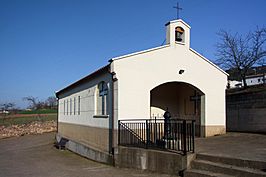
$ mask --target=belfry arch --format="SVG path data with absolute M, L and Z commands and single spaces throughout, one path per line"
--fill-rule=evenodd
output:
M 172 119 L 192 119 L 196 121 L 196 136 L 205 136 L 201 131 L 202 127 L 204 127 L 205 123 L 205 94 L 201 90 L 194 86 L 188 83 L 182 82 L 167 82 L 153 88 L 150 92 L 150 114 L 151 118 L 163 118 L 163 114 L 167 109 L 171 113 Z

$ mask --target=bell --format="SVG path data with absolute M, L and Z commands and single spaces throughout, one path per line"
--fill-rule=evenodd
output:
M 181 42 L 182 40 L 182 34 L 180 32 L 176 31 L 176 40 L 177 42 Z
M 182 36 L 184 32 L 183 28 L 179 27 L 178 26 L 175 30 L 175 37 L 177 42 L 182 42 L 183 38 Z

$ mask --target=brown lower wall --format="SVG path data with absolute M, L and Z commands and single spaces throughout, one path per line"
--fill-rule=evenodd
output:
M 224 134 L 226 133 L 226 127 L 224 126 L 201 126 L 201 132 L 203 136 L 203 137 L 207 137 L 212 136 Z
M 109 152 L 109 129 L 103 128 L 94 127 L 67 123 L 59 122 L 58 125 L 58 132 L 61 136 L 74 141 L 85 145 L 92 148 L 100 150 L 100 151 Z

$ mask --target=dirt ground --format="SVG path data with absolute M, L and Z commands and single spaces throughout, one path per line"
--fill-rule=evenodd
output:
M 55 133 L 46 133 L 39 135 L 25 135 L 27 136 L 8 138 L 4 139 L 0 139 L 0 176 L 7 177 L 27 177 L 31 176 L 38 177 L 171 177 L 168 175 L 157 174 L 151 173 L 147 173 L 142 171 L 130 169 L 121 169 L 110 166 L 92 161 L 75 154 L 66 150 L 65 151 L 59 150 L 53 147 L 54 137 Z

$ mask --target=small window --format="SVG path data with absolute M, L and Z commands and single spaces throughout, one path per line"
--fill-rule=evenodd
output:
M 258 82 L 260 82 L 260 79 L 258 79 Z
M 69 106 L 68 108 L 69 104 L 68 103 L 69 101 L 67 99 L 67 105 L 66 109 L 67 107 L 66 113 L 67 111 L 67 116 L 68 114 L 68 110 Z
M 63 107 L 64 110 L 64 112 L 63 110 L 65 116 L 65 100 L 64 101 L 64 106 L 63 104 L 64 108 Z
M 72 113 L 72 99 L 70 97 L 70 116 Z
M 98 90 L 96 97 L 97 95 L 97 107 L 96 114 L 99 115 L 107 115 L 107 101 L 108 91 L 108 87 L 106 83 L 105 82 L 101 82 L 98 84 L 98 88 L 97 92 Z
M 74 106 L 73 113 L 75 116 L 76 112 L 76 97 L 74 97 Z
M 80 115 L 80 96 L 78 96 L 78 115 Z

